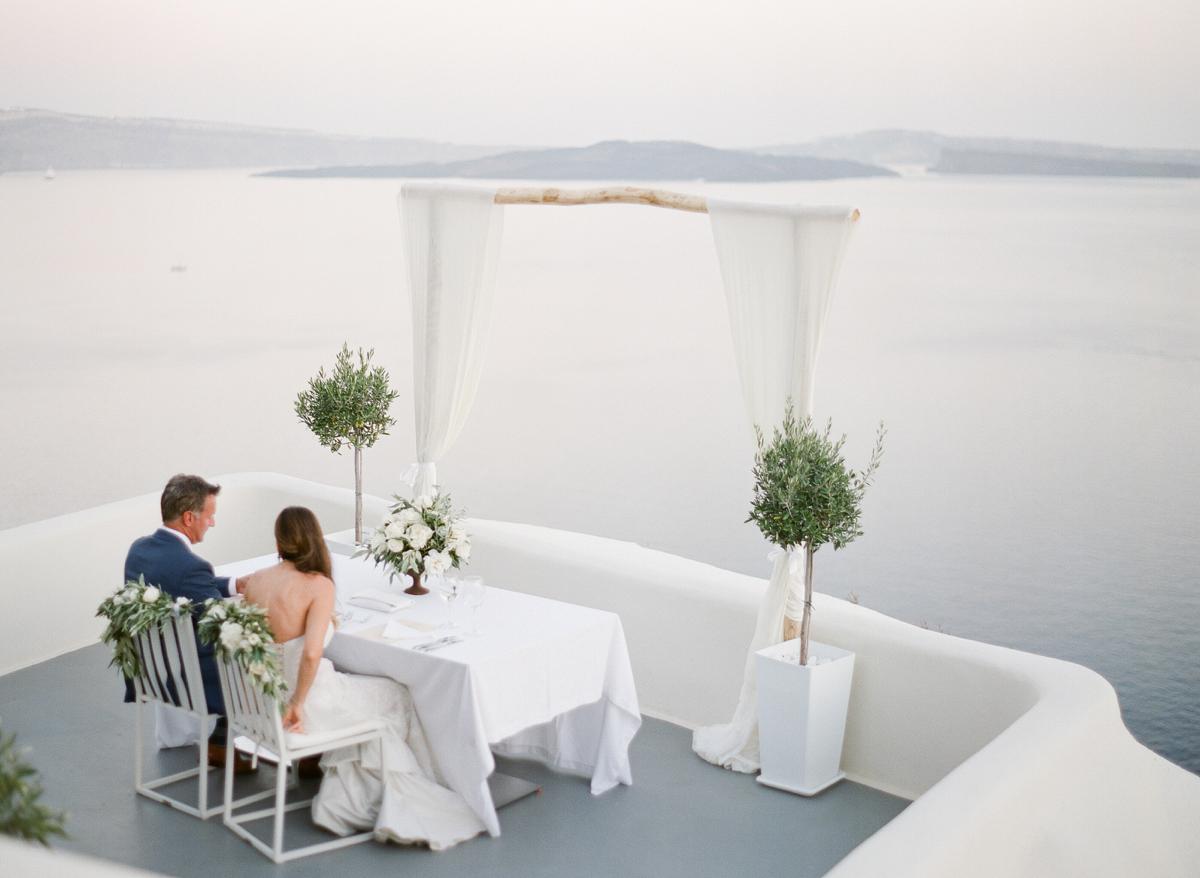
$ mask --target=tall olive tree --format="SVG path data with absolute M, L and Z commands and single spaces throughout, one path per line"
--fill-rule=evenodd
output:
M 396 422 L 388 413 L 392 403 L 399 394 L 390 387 L 388 373 L 384 368 L 370 365 L 375 350 L 358 349 L 355 356 L 344 342 L 330 375 L 322 367 L 296 399 L 295 410 L 299 418 L 314 434 L 322 445 L 339 454 L 345 445 L 354 448 L 355 494 L 355 543 L 362 544 L 362 449 L 373 446 Z
M 813 556 L 820 547 L 831 543 L 836 551 L 862 535 L 860 524 L 863 496 L 880 464 L 885 430 L 881 422 L 868 466 L 860 472 L 849 469 L 841 453 L 846 438 L 831 440 L 831 423 L 818 433 L 808 416 L 798 422 L 790 401 L 781 424 L 776 428 L 769 444 L 757 428 L 758 446 L 754 469 L 755 488 L 749 518 L 771 542 L 788 551 L 805 551 L 805 594 L 801 621 L 786 617 L 784 639 L 795 638 L 798 627 L 801 642 L 800 665 L 807 664 L 812 603 Z

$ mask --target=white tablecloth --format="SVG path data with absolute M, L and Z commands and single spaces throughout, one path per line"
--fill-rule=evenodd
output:
M 490 584 L 477 618 L 481 635 L 427 654 L 409 648 L 415 641 L 386 642 L 378 634 L 389 619 L 437 625 L 447 620 L 447 609 L 435 592 L 414 599 L 414 605 L 393 614 L 374 613 L 348 604 L 349 598 L 360 591 L 387 587 L 385 573 L 368 562 L 334 555 L 334 574 L 340 606 L 359 618 L 339 630 L 325 653 L 341 671 L 390 677 L 408 686 L 437 764 L 447 785 L 462 795 L 494 837 L 501 830 L 486 778 L 494 771 L 493 750 L 504 755 L 534 758 L 559 769 L 589 777 L 593 795 L 632 781 L 627 749 L 642 721 L 622 627 L 617 615 L 511 591 Z M 239 575 L 277 562 L 273 555 L 222 566 L 217 575 Z M 455 608 L 464 620 L 466 608 Z

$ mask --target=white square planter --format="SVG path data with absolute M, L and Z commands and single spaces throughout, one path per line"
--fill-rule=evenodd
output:
M 791 640 L 757 651 L 756 658 L 761 773 L 757 779 L 762 784 L 806 796 L 815 795 L 844 777 L 840 765 L 854 664 L 854 653 L 835 647 L 810 641 L 809 666 L 798 665 L 799 640 Z

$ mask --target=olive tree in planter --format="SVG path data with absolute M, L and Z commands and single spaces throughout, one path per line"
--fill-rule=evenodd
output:
M 757 658 L 761 783 L 810 796 L 841 779 L 840 760 L 855 655 L 832 646 L 810 642 L 814 555 L 820 547 L 831 544 L 838 550 L 863 534 L 860 525 L 863 496 L 880 464 L 884 431 L 882 423 L 867 467 L 859 472 L 848 467 L 841 453 L 846 437 L 834 440 L 828 423 L 823 432 L 816 431 L 809 417 L 798 421 L 790 403 L 769 444 L 760 431 L 754 472 L 755 490 L 749 518 L 771 542 L 804 565 L 804 593 L 799 620 L 790 612 L 785 616 L 784 642 L 759 651 Z
M 390 387 L 388 373 L 384 368 L 370 365 L 375 350 L 353 352 L 344 344 L 329 375 L 322 366 L 295 400 L 295 410 L 299 418 L 314 434 L 322 445 L 339 454 L 345 445 L 354 449 L 355 493 L 355 544 L 362 545 L 362 449 L 372 447 L 396 422 L 389 414 L 390 406 L 399 394 Z

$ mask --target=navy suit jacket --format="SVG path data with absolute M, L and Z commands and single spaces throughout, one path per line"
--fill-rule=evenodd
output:
M 228 596 L 229 578 L 215 577 L 211 564 L 192 552 L 182 539 L 164 528 L 160 528 L 154 534 L 137 539 L 129 550 L 125 563 L 124 580 L 137 580 L 141 575 L 147 584 L 154 585 L 173 597 L 186 597 L 194 603 L 193 625 L 202 611 L 204 601 L 210 598 L 222 599 Z M 199 659 L 208 712 L 224 715 L 224 705 L 212 646 L 203 644 L 197 639 Z M 132 684 L 126 680 L 126 702 L 133 701 Z

